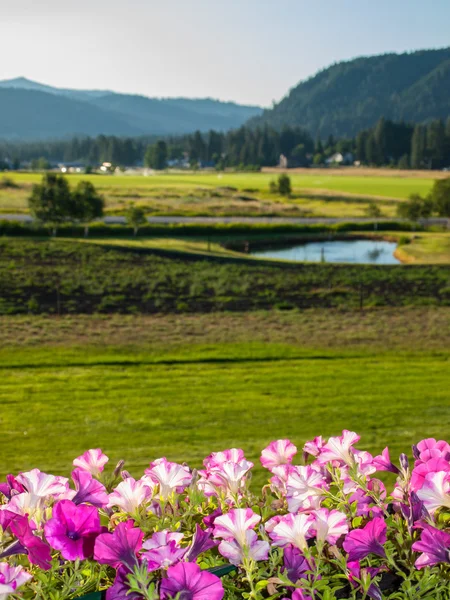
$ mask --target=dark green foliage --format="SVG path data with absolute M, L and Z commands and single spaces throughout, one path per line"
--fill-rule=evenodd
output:
M 412 221 L 417 221 L 420 219 L 427 219 L 433 214 L 433 201 L 429 198 L 423 198 L 418 194 L 412 194 L 408 200 L 399 204 L 397 210 L 398 215 L 402 218 L 408 219 Z
M 292 308 L 327 307 L 355 308 L 361 306 L 394 306 L 436 304 L 449 305 L 450 268 L 445 266 L 395 266 L 389 267 L 319 264 L 284 265 L 183 256 L 174 257 L 157 251 L 138 251 L 72 242 L 9 240 L 0 241 L 0 312 L 4 314 L 37 313 L 45 314 L 90 313 L 151 313 L 233 311 L 248 311 L 282 306 Z
M 145 166 L 149 167 L 156 170 L 164 170 L 166 167 L 168 155 L 166 142 L 160 140 L 155 144 L 148 147 L 145 154 L 144 161 Z
M 88 181 L 80 181 L 75 189 L 73 193 L 73 199 L 75 206 L 77 220 L 84 222 L 89 222 L 102 217 L 104 208 L 104 199 L 97 191 L 94 185 Z
M 76 209 L 73 197 L 67 179 L 61 175 L 51 173 L 47 173 L 43 178 L 41 183 L 33 185 L 32 193 L 29 199 L 29 209 L 34 218 L 44 223 L 48 223 L 56 226 L 76 217 Z
M 333 65 L 295 87 L 283 100 L 272 109 L 265 110 L 261 117 L 255 117 L 251 122 L 254 126 L 269 125 L 276 128 L 287 126 L 304 128 L 314 135 L 319 134 L 322 140 L 330 134 L 341 137 L 353 136 L 363 129 L 371 127 L 383 116 L 393 120 L 419 123 L 436 119 L 446 119 L 450 112 L 450 48 L 436 50 L 430 50 L 404 54 L 387 54 L 379 56 L 365 57 Z
M 278 179 L 278 189 L 280 194 L 285 196 L 289 196 L 292 192 L 291 181 L 289 176 L 285 174 L 281 174 Z
M 137 235 L 138 229 L 147 222 L 146 220 L 145 213 L 143 209 L 132 204 L 127 211 L 126 216 L 128 226 L 129 224 L 133 229 L 135 235 Z
M 437 180 L 435 183 L 430 195 L 435 210 L 440 217 L 445 217 L 450 218 L 450 178 L 442 180 Z
M 353 223 L 353 222 L 331 225 L 322 224 L 312 225 L 278 224 L 249 225 L 240 223 L 207 225 L 203 224 L 182 224 L 164 225 L 148 224 L 140 228 L 143 236 L 174 237 L 195 237 L 216 236 L 226 241 L 237 237 L 265 237 L 269 235 L 288 234 L 292 235 L 368 231 L 374 231 L 374 224 L 370 222 Z M 45 237 L 49 235 L 48 228 L 10 221 L 4 221 L 0 219 L 0 236 Z M 103 223 L 93 223 L 91 227 L 93 237 L 104 238 L 126 238 L 133 235 L 133 228 L 120 225 L 107 225 Z M 384 221 L 378 224 L 378 231 L 411 231 L 412 227 L 409 223 L 394 221 Z M 64 237 L 76 238 L 83 236 L 83 228 L 76 225 L 65 225 L 61 227 Z

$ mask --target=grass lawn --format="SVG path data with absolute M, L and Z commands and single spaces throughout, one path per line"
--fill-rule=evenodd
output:
M 428 194 L 433 182 L 433 177 L 408 177 L 396 175 L 388 176 L 384 171 L 382 176 L 355 173 L 342 175 L 329 174 L 324 170 L 290 174 L 293 190 L 293 198 L 287 199 L 269 193 L 269 182 L 277 176 L 271 173 L 207 173 L 165 174 L 148 176 L 104 175 L 68 175 L 70 182 L 74 185 L 82 179 L 92 181 L 105 196 L 107 213 L 123 213 L 131 201 L 146 208 L 149 214 L 162 215 L 215 215 L 258 216 L 262 215 L 328 217 L 363 217 L 369 202 L 376 201 L 385 217 L 395 216 L 397 203 L 412 193 Z M 20 187 L 14 188 L 0 188 L 0 212 L 26 212 L 28 199 L 32 184 L 40 181 L 42 175 L 38 173 L 13 173 L 7 175 Z M 226 190 L 228 186 L 237 190 Z
M 124 456 L 131 473 L 139 474 L 149 461 L 162 455 L 200 467 L 202 458 L 214 450 L 240 445 L 252 461 L 257 461 L 261 449 L 272 439 L 288 436 L 298 445 L 318 434 L 328 436 L 348 427 L 362 434 L 362 447 L 378 453 L 389 443 L 394 457 L 424 436 L 447 437 L 450 424 L 449 308 L 371 311 L 364 313 L 313 311 L 302 313 L 256 313 L 252 315 L 216 315 L 144 317 L 69 317 L 65 318 L 1 317 L 0 327 L 3 343 L 0 353 L 0 378 L 2 475 L 36 466 L 44 470 L 67 473 L 72 458 L 89 447 L 102 447 L 113 462 Z M 255 474 L 258 484 L 264 480 L 261 468 Z

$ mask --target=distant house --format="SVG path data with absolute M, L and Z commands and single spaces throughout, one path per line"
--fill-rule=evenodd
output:
M 335 164 L 340 165 L 352 165 L 354 161 L 354 155 L 350 152 L 344 154 L 339 152 L 329 157 L 325 162 L 327 165 L 331 165 Z

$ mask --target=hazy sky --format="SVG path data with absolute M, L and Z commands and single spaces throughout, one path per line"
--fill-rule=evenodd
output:
M 282 98 L 295 84 L 331 63 L 356 56 L 450 45 L 450 0 L 256 0 L 32 0 L 0 0 L 0 79 L 22 76 L 60 87 L 107 89 L 123 92 L 159 96 L 211 97 L 267 106 Z

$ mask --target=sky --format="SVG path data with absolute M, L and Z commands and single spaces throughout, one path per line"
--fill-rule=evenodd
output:
M 67 0 L 0 0 L 0 80 L 21 76 L 54 86 L 82 89 L 102 89 L 160 97 L 208 97 L 264 106 L 280 100 L 296 84 L 335 62 L 365 55 L 450 46 L 450 0 L 261 0 Z

